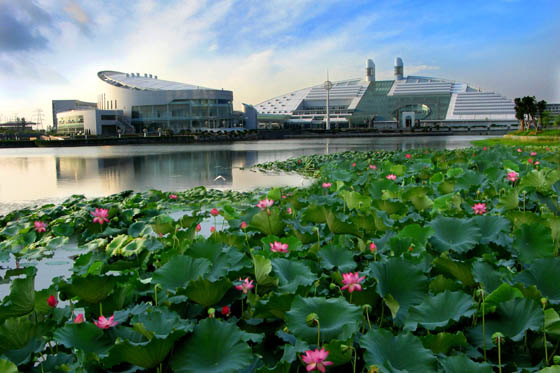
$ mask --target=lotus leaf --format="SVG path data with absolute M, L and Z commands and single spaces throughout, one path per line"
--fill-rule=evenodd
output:
M 535 285 L 542 294 L 551 304 L 560 304 L 560 257 L 555 257 L 553 258 L 549 258 L 537 259 L 531 264 L 527 266 L 526 270 L 519 274 L 515 279 L 527 285 Z
M 152 283 L 159 284 L 165 288 L 170 290 L 174 290 L 186 287 L 189 282 L 197 279 L 208 274 L 211 264 L 209 260 L 201 258 L 196 259 L 189 256 L 178 255 L 173 257 L 164 265 L 153 273 L 152 279 Z
M 519 260 L 525 263 L 529 263 L 539 258 L 554 256 L 554 244 L 552 240 L 550 228 L 542 225 L 534 224 L 529 225 L 525 224 L 514 232 L 513 251 L 519 256 Z
M 453 218 L 449 217 L 437 216 L 430 224 L 434 231 L 434 235 L 430 240 L 434 248 L 439 251 L 442 252 L 450 250 L 459 253 L 465 253 L 471 250 L 477 245 L 481 238 L 481 233 L 479 228 L 469 219 Z
M 280 258 L 272 259 L 272 266 L 275 273 L 279 279 L 279 290 L 283 292 L 292 293 L 296 291 L 299 286 L 309 286 L 316 280 L 316 276 L 307 265 L 303 264 L 303 263 L 287 259 Z
M 415 331 L 418 323 L 428 330 L 444 327 L 452 321 L 458 321 L 463 317 L 471 317 L 476 311 L 475 305 L 471 296 L 459 291 L 455 292 L 444 291 L 433 297 L 427 297 L 420 306 L 411 307 L 404 328 L 404 330 Z
M 440 362 L 444 369 L 445 373 L 493 373 L 492 367 L 486 363 L 477 363 L 471 360 L 465 355 L 453 355 L 440 360 Z

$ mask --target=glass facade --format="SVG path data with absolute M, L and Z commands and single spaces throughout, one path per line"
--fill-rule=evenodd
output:
M 352 116 L 352 123 L 358 125 L 367 123 L 370 121 L 395 121 L 399 119 L 402 112 L 415 112 L 418 117 L 415 118 L 427 121 L 432 120 L 436 121 L 445 120 L 451 98 L 451 94 L 412 94 L 387 96 L 395 81 L 376 81 L 370 85 L 355 110 Z
M 57 120 L 57 132 L 64 134 L 75 133 L 84 131 L 84 119 L 83 115 L 77 115 L 71 116 L 62 117 Z
M 132 122 L 137 132 L 142 132 L 144 128 L 150 131 L 157 131 L 159 127 L 163 130 L 170 130 L 176 133 L 185 130 L 204 128 L 228 128 L 233 126 L 232 115 L 233 111 L 232 102 L 228 100 L 204 99 L 194 99 L 190 100 L 175 100 L 166 105 L 156 105 L 132 106 Z

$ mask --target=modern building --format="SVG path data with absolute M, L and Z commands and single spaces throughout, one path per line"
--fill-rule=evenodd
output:
M 58 122 L 57 121 L 57 113 L 63 112 L 71 110 L 82 110 L 95 109 L 97 106 L 97 104 L 93 102 L 86 102 L 78 100 L 52 100 L 53 127 L 56 131 Z
M 133 132 L 134 128 L 128 124 L 123 118 L 123 110 L 118 110 L 81 109 L 83 110 L 71 110 L 63 112 L 57 114 L 57 123 L 58 121 L 57 133 L 62 134 L 87 134 L 107 136 L 115 136 L 121 133 Z
M 421 126 L 469 126 L 503 126 L 512 127 L 517 125 L 513 101 L 499 94 L 492 92 L 484 92 L 465 83 L 445 79 L 419 76 L 404 76 L 404 64 L 401 58 L 396 58 L 394 66 L 394 80 L 375 80 L 375 65 L 371 59 L 367 60 L 365 77 L 325 83 L 288 93 L 265 101 L 255 106 L 258 113 L 259 124 L 274 122 L 285 127 L 325 128 L 327 113 L 326 101 L 328 102 L 330 128 L 366 127 L 383 128 L 407 128 Z
M 548 111 L 550 114 L 555 115 L 560 115 L 560 103 L 549 103 L 551 104 L 547 104 L 546 107 L 545 111 Z
M 232 106 L 233 96 L 232 91 L 221 89 L 213 89 L 200 86 L 158 79 L 158 75 L 133 73 L 126 73 L 114 71 L 102 71 L 98 73 L 99 83 L 97 106 L 98 110 L 120 110 L 123 114 L 123 120 L 132 125 L 136 132 L 164 130 L 168 130 L 178 133 L 183 130 L 191 130 L 227 128 L 239 126 L 239 116 L 234 114 Z

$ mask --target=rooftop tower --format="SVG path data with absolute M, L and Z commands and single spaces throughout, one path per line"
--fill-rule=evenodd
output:
M 395 58 L 394 67 L 394 74 L 395 80 L 403 80 L 404 67 L 402 59 L 400 57 L 396 57 L 398 58 Z
M 372 59 L 367 59 L 366 64 L 366 81 L 371 82 L 375 82 L 375 65 Z

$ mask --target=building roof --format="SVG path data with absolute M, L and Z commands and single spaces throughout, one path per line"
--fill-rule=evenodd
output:
M 196 90 L 201 89 L 210 90 L 212 89 L 200 86 L 177 82 L 158 79 L 157 76 L 152 76 L 151 74 L 127 73 L 112 71 L 98 71 L 98 77 L 103 81 L 107 83 L 118 87 L 132 89 L 154 91 L 183 90 Z

